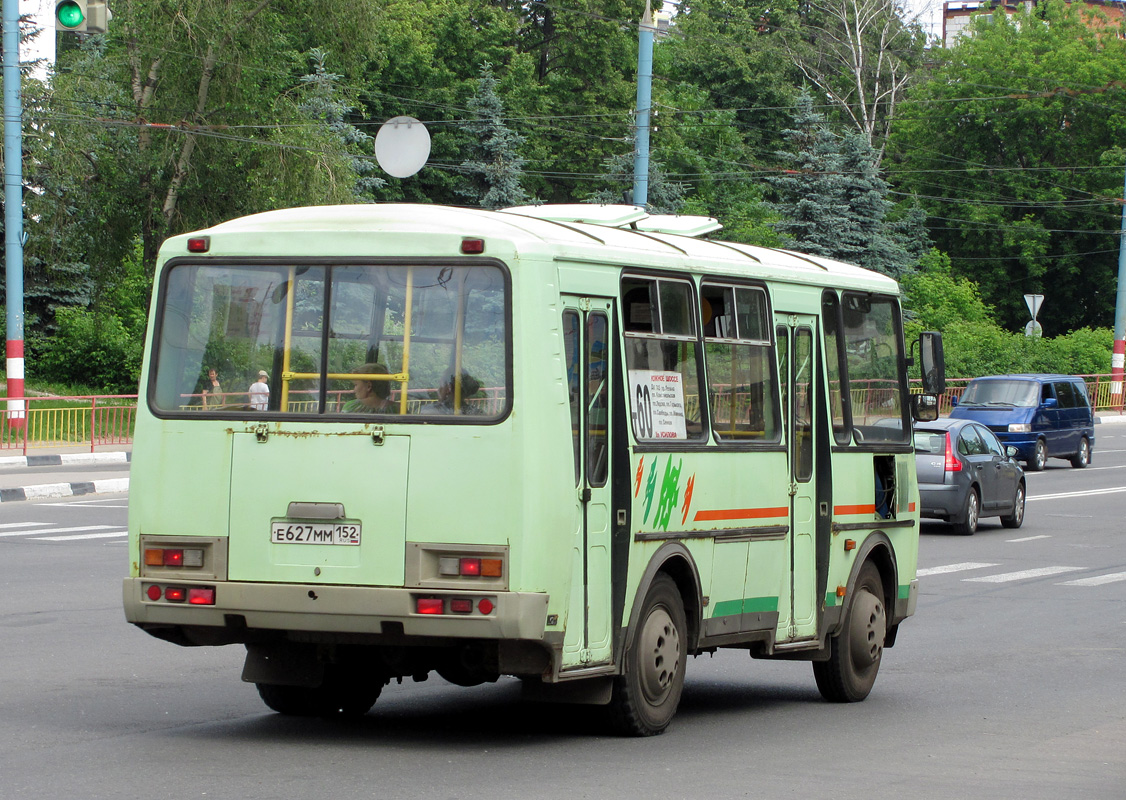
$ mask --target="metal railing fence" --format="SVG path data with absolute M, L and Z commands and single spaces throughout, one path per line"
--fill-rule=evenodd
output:
M 136 415 L 137 395 L 85 395 L 85 396 L 22 397 L 24 409 L 14 411 L 12 407 L 20 398 L 0 398 L 8 404 L 0 417 L 0 451 L 26 451 L 37 448 L 88 446 L 92 453 L 99 446 L 131 444 Z M 1076 376 L 1084 379 L 1095 411 L 1123 413 L 1124 395 L 1121 384 L 1115 386 L 1108 373 Z M 953 406 L 952 399 L 961 396 L 971 378 L 947 378 L 947 391 L 940 399 L 940 414 L 948 416 Z M 504 404 L 501 390 L 485 390 L 485 396 L 469 401 L 480 406 L 480 412 L 494 413 Z M 853 392 L 854 413 L 879 400 L 882 394 L 867 387 Z M 420 405 L 433 400 L 411 397 L 411 412 L 417 412 Z M 920 390 L 920 380 L 911 380 L 912 391 Z M 334 397 L 335 405 L 341 405 L 345 397 Z M 685 398 L 687 404 L 697 398 Z

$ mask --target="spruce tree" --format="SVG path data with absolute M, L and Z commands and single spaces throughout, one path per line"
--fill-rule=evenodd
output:
M 298 107 L 302 112 L 324 124 L 335 138 L 341 142 L 350 154 L 358 149 L 370 153 L 374 147 L 374 139 L 346 121 L 348 115 L 353 109 L 337 96 L 337 83 L 343 76 L 327 72 L 325 66 L 328 52 L 315 47 L 310 53 L 314 66 L 313 73 L 303 76 L 300 81 L 310 88 L 309 94 Z M 353 155 L 349 157 L 350 165 L 356 176 L 353 193 L 357 200 L 371 202 L 371 191 L 384 185 L 385 181 L 374 174 L 377 165 L 369 158 L 361 158 Z
M 534 203 L 520 184 L 525 159 L 518 153 L 526 138 L 507 127 L 504 118 L 504 105 L 497 93 L 497 82 L 490 63 L 484 62 L 481 67 L 476 91 L 467 104 L 475 117 L 464 126 L 472 138 L 470 158 L 462 162 L 461 168 L 467 179 L 468 185 L 458 189 L 459 194 L 466 196 L 475 204 L 487 209 L 495 209 Z
M 771 207 L 784 217 L 775 226 L 798 250 L 850 263 L 896 277 L 909 273 L 929 246 L 917 213 L 896 224 L 888 219 L 895 206 L 888 198 L 889 188 L 878 169 L 878 154 L 862 133 L 854 132 L 841 136 L 834 134 L 825 123 L 823 115 L 814 111 L 808 90 L 803 90 L 794 117 L 794 128 L 784 133 L 791 150 L 778 154 L 791 168 L 784 174 L 768 179 L 780 199 Z

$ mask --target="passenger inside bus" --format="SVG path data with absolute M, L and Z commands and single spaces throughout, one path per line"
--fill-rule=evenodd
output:
M 438 397 L 437 402 L 426 406 L 422 409 L 422 413 L 430 415 L 443 414 L 471 414 L 476 412 L 468 402 L 480 389 L 480 382 L 468 373 L 463 371 L 460 376 L 460 381 L 456 380 L 453 373 L 448 374 L 437 389 Z M 458 382 L 460 382 L 460 406 L 455 409 L 455 396 Z
M 358 378 L 353 381 L 355 398 L 345 403 L 342 409 L 344 413 L 374 413 L 386 414 L 397 413 L 398 408 L 390 399 L 391 386 L 389 380 L 379 380 Z M 388 374 L 387 366 L 377 363 L 367 363 L 351 371 L 356 375 Z

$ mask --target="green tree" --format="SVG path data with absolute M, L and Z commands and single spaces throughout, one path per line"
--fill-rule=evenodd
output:
M 810 93 L 803 89 L 794 117 L 794 127 L 784 132 L 791 148 L 778 155 L 792 166 L 782 174 L 767 178 L 779 197 L 774 206 L 782 218 L 773 225 L 799 250 L 855 264 L 897 277 L 912 271 L 919 247 L 917 243 L 909 248 L 904 240 L 908 226 L 892 224 L 888 218 L 893 204 L 887 199 L 888 186 L 878 172 L 876 153 L 863 135 L 853 132 L 838 137 L 825 123 L 823 115 L 813 109 Z
M 910 94 L 893 132 L 894 179 L 899 189 L 916 192 L 929 213 L 935 244 L 951 256 L 954 275 L 973 277 L 1005 328 L 1022 328 L 1028 317 L 1022 294 L 1041 293 L 1047 297 L 1039 318 L 1049 334 L 1107 323 L 1113 316 L 1123 158 L 1122 142 L 1126 140 L 1126 91 L 1120 81 L 1126 73 L 1126 43 L 1114 28 L 1087 25 L 1089 6 L 1049 1 L 1037 5 L 1037 15 L 1009 19 L 1001 11 L 975 19 L 971 36 L 961 37 L 955 47 L 935 54 L 944 62 Z
M 464 125 L 473 140 L 470 158 L 461 163 L 469 184 L 458 191 L 483 208 L 494 209 L 522 205 L 531 200 L 520 184 L 525 160 L 519 152 L 526 139 L 508 127 L 504 120 L 504 105 L 497 93 L 497 82 L 490 63 L 486 62 L 481 67 L 477 90 L 469 102 L 469 110 L 476 116 Z

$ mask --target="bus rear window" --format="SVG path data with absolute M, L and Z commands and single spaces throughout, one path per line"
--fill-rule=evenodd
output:
M 150 398 L 155 411 L 167 413 L 262 415 L 335 415 L 342 420 L 362 415 L 387 416 L 482 420 L 499 418 L 507 409 L 508 293 L 505 272 L 493 265 L 456 266 L 417 264 L 205 264 L 180 262 L 167 268 L 160 301 L 156 358 L 150 379 Z

